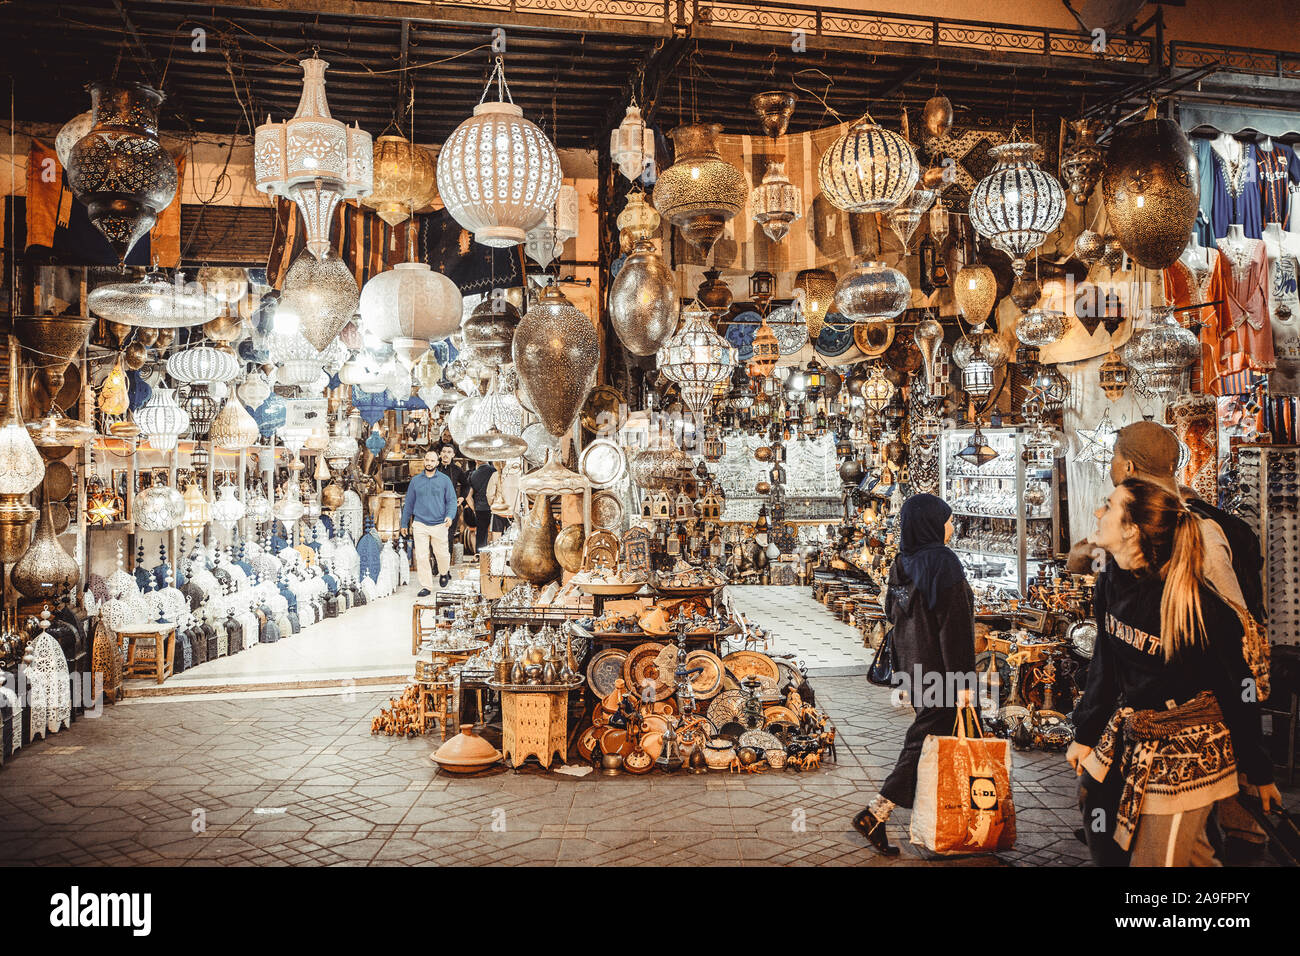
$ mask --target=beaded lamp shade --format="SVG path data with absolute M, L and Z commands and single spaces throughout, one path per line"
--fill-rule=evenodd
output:
M 682 309 L 682 328 L 663 345 L 657 354 L 658 367 L 667 378 L 678 385 L 683 399 L 699 419 L 710 401 L 716 385 L 727 380 L 736 362 L 737 350 L 716 332 L 708 321 L 710 314 L 707 310 L 696 306 Z
M 921 173 L 912 146 L 901 136 L 877 125 L 868 117 L 863 117 L 851 126 L 821 157 L 818 172 L 823 194 L 832 205 L 849 212 L 886 212 L 899 205 L 915 187 Z
M 970 221 L 975 230 L 1013 258 L 1013 270 L 1018 277 L 1024 273 L 1026 255 L 1039 247 L 1061 223 L 1065 207 L 1064 192 L 1056 179 L 1038 167 L 1036 160 L 1043 152 L 1036 143 L 1018 142 L 999 145 L 988 151 L 996 164 L 992 172 L 976 184 L 969 201 Z
M 476 242 L 493 247 L 506 247 L 524 242 L 527 232 L 541 222 L 555 203 L 561 182 L 561 165 L 555 147 L 536 125 L 524 118 L 522 109 L 508 99 L 509 91 L 505 81 L 503 61 L 498 57 L 488 84 L 497 78 L 500 101 L 479 102 L 470 118 L 461 123 L 448 138 L 438 156 L 437 182 L 445 207 L 456 222 L 472 233 Z

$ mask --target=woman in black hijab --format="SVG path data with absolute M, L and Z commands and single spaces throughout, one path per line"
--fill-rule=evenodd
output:
M 920 753 L 926 736 L 952 734 L 958 715 L 958 705 L 968 705 L 974 700 L 975 662 L 973 615 L 973 595 L 957 556 L 946 545 L 952 534 L 952 510 L 940 497 L 919 493 L 907 499 L 900 512 L 901 547 L 890 574 L 884 609 L 891 623 L 895 660 L 895 686 L 905 688 L 916 714 L 894 768 L 875 799 L 852 820 L 853 825 L 883 854 L 896 855 L 900 850 L 889 843 L 885 823 L 895 806 L 913 807 Z

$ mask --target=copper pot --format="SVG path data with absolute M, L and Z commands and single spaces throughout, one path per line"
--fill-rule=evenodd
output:
M 561 566 L 556 557 L 555 548 L 557 533 L 557 525 L 550 508 L 549 495 L 539 495 L 535 501 L 532 509 L 520 528 L 520 532 L 510 556 L 510 565 L 516 575 L 536 585 L 542 585 L 560 576 Z

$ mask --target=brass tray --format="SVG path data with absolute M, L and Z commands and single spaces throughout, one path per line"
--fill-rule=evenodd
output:
M 602 700 L 614 691 L 616 679 L 622 678 L 628 652 L 619 648 L 609 648 L 594 655 L 587 668 L 587 684 L 594 694 Z
M 723 658 L 723 662 L 739 682 L 743 682 L 745 678 L 751 675 L 769 679 L 775 685 L 779 685 L 781 674 L 775 661 L 766 655 L 756 651 L 741 650 L 733 652 Z
M 659 677 L 656 659 L 664 649 L 664 645 L 657 642 L 647 642 L 636 647 L 629 653 L 624 664 L 624 680 L 629 691 L 644 700 L 647 699 L 644 693 L 647 685 L 653 688 L 653 693 L 648 699 L 655 701 L 663 701 L 673 693 L 673 686 Z

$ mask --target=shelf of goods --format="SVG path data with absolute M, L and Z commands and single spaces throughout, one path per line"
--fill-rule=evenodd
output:
M 1022 428 L 981 428 L 981 435 L 999 456 L 980 467 L 957 456 L 970 443 L 974 429 L 954 429 L 943 432 L 940 459 L 940 494 L 954 511 L 954 534 L 949 546 L 957 553 L 973 582 L 1015 591 L 1026 596 L 1029 582 L 1043 567 L 1055 561 L 1060 534 L 1061 492 L 1058 468 L 1028 466 L 1023 453 L 1029 430 Z
M 1300 537 L 1300 446 L 1256 445 L 1237 448 L 1240 504 L 1236 512 L 1258 536 L 1264 560 L 1263 574 L 1265 609 L 1267 614 L 1269 639 L 1273 645 L 1300 645 L 1300 607 L 1296 601 L 1296 589 L 1300 576 L 1300 551 L 1296 548 Z

